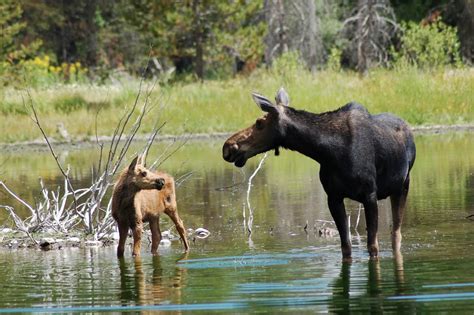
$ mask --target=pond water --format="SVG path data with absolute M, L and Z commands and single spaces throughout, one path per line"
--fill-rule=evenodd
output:
M 116 260 L 114 247 L 86 248 L 69 248 L 44 252 L 30 249 L 0 250 L 0 313 L 47 312 L 67 313 L 180 311 L 221 312 L 332 312 L 336 313 L 393 311 L 412 313 L 437 311 L 473 313 L 474 309 L 474 222 L 466 217 L 474 213 L 474 133 L 454 133 L 437 135 L 416 135 L 418 154 L 413 171 L 411 187 L 403 230 L 402 257 L 393 257 L 390 248 L 390 210 L 388 201 L 380 201 L 380 235 L 381 257 L 376 261 L 369 260 L 365 247 L 366 236 L 363 215 L 356 229 L 352 229 L 354 260 L 350 263 L 341 263 L 339 237 L 320 237 L 318 230 L 323 227 L 333 227 L 327 222 L 331 219 L 318 175 L 319 164 L 294 152 L 284 151 L 278 158 L 270 154 L 253 182 L 249 200 L 254 213 L 251 236 L 247 231 L 243 215 L 246 203 L 247 179 L 257 166 L 261 156 L 249 161 L 242 171 L 221 160 L 221 141 L 188 143 L 161 167 L 176 176 L 190 172 L 194 175 L 178 188 L 178 208 L 187 228 L 204 227 L 212 233 L 207 239 L 193 239 L 189 255 L 183 255 L 181 244 L 177 240 L 169 247 L 160 248 L 159 258 L 149 255 L 149 245 L 144 241 L 141 258 L 132 259 L 129 247 L 123 260 Z M 52 187 L 62 181 L 47 151 L 5 151 L 0 156 L 0 178 L 25 199 L 33 201 L 38 192 L 38 176 Z M 59 158 L 70 165 L 76 184 L 89 182 L 93 162 L 99 157 L 96 149 L 62 151 Z M 346 202 L 352 225 L 356 226 L 359 209 L 358 203 Z M 0 192 L 0 204 L 12 204 L 20 213 L 27 213 L 5 195 Z M 10 224 L 8 216 L 1 211 L 0 226 Z M 155 146 L 150 156 L 158 156 L 165 144 Z M 163 230 L 172 225 L 166 218 L 161 224 Z

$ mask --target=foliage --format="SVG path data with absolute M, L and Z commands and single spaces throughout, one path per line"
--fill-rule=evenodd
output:
M 342 70 L 341 63 L 342 51 L 339 49 L 335 47 L 333 47 L 330 51 L 329 57 L 327 63 L 327 68 L 332 71 L 338 72 Z
M 75 93 L 75 94 L 61 98 L 56 99 L 53 105 L 55 110 L 58 112 L 68 114 L 74 111 L 87 108 L 87 102 L 82 95 Z
M 214 74 L 218 71 L 222 71 L 223 65 L 227 72 L 232 74 L 233 58 L 237 57 L 245 61 L 257 60 L 263 48 L 261 42 L 264 31 L 263 24 L 258 22 L 255 18 L 262 9 L 262 3 L 258 1 L 249 1 L 187 0 L 177 7 L 173 1 L 146 1 L 136 2 L 124 8 L 125 19 L 142 33 L 146 34 L 146 41 L 152 45 L 152 55 L 157 57 L 165 64 L 174 64 L 178 74 L 193 72 L 197 77 L 202 78 Z M 205 69 L 209 65 L 213 65 L 209 70 Z
M 457 36 L 455 28 L 447 25 L 439 19 L 433 23 L 424 26 L 413 22 L 403 22 L 401 27 L 402 33 L 400 49 L 396 51 L 392 49 L 394 64 L 399 66 L 410 65 L 422 68 L 434 68 L 449 65 L 460 65 L 461 61 L 459 51 L 460 45 Z
M 87 80 L 86 74 L 88 70 L 82 66 L 80 62 L 65 63 L 65 62 L 57 66 L 48 55 L 34 57 L 33 59 L 21 60 L 19 62 L 19 71 L 24 79 L 27 86 L 32 87 L 48 86 L 52 84 L 56 84 L 64 82 L 67 83 L 73 83 L 86 82 Z
M 325 50 L 329 52 L 333 47 L 337 47 L 339 49 L 343 49 L 349 44 L 346 38 L 342 37 L 340 33 L 344 25 L 344 18 L 351 12 L 351 4 L 347 1 L 318 0 L 316 0 L 317 8 L 317 14 L 320 20 L 321 33 Z
M 19 21 L 22 14 L 21 6 L 14 0 L 5 0 L 0 3 L 0 28 L 2 35 L 0 38 L 0 86 L 6 85 L 12 81 L 16 81 L 20 74 L 21 65 L 19 65 L 20 61 L 27 59 L 35 53 L 41 44 L 38 40 L 30 42 L 29 45 L 18 42 L 18 38 L 22 30 L 26 27 L 25 23 Z
M 167 122 L 161 133 L 168 134 L 230 132 L 253 122 L 261 113 L 251 100 L 250 93 L 255 90 L 271 98 L 282 84 L 289 91 L 292 107 L 315 112 L 333 110 L 351 101 L 356 101 L 366 106 L 371 113 L 391 112 L 405 119 L 413 125 L 440 124 L 459 124 L 474 123 L 474 111 L 472 111 L 472 87 L 474 83 L 474 73 L 468 69 L 441 70 L 434 72 L 423 71 L 412 68 L 391 70 L 383 69 L 375 69 L 366 77 L 362 77 L 351 71 L 338 72 L 329 70 L 313 73 L 295 70 L 304 64 L 298 63 L 296 57 L 277 61 L 277 68 L 266 70 L 262 69 L 247 77 L 237 77 L 229 80 L 217 81 L 180 83 L 158 88 L 150 97 L 151 101 L 159 99 L 165 100 L 160 117 Z M 72 139 L 95 139 L 96 127 L 96 110 L 92 110 L 92 104 L 105 104 L 98 114 L 97 134 L 102 135 L 110 135 L 123 110 L 132 104 L 139 81 L 130 81 L 123 85 L 111 85 L 101 86 L 86 84 L 57 86 L 54 90 L 31 89 L 31 94 L 34 99 L 48 135 L 55 135 L 57 123 L 62 122 Z M 0 128 L 0 142 L 12 142 L 36 139 L 39 135 L 29 116 L 12 113 L 2 117 Z M 68 113 L 56 110 L 54 105 L 69 98 L 78 94 L 87 102 L 87 106 Z M 22 100 L 18 92 L 9 89 L 6 94 L 4 103 L 19 110 L 23 109 Z M 142 131 L 146 133 L 150 131 L 157 117 L 144 121 Z M 277 73 L 284 68 L 290 71 Z M 148 86 L 154 82 L 144 82 Z
M 273 61 L 271 71 L 278 77 L 289 77 L 296 76 L 300 73 L 305 73 L 306 69 L 304 65 L 304 62 L 299 55 L 299 53 L 295 51 L 291 51 L 284 53 L 278 57 Z

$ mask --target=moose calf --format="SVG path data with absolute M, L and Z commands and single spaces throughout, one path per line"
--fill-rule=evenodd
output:
M 152 237 L 151 254 L 156 255 L 159 244 L 161 240 L 161 234 L 159 226 L 159 218 L 162 213 L 166 214 L 172 219 L 183 242 L 186 252 L 189 248 L 183 223 L 178 214 L 176 200 L 174 178 L 168 174 L 161 172 L 155 173 L 145 168 L 143 156 L 137 156 L 131 163 L 128 168 L 124 169 L 120 175 L 114 187 L 112 199 L 112 215 L 118 225 L 119 233 L 119 243 L 117 249 L 117 257 L 123 257 L 125 244 L 129 229 L 132 229 L 133 235 L 133 256 L 140 256 L 141 238 L 143 227 L 143 222 L 149 222 Z

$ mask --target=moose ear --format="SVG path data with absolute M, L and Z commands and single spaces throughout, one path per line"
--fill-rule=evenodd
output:
M 139 155 L 139 158 L 137 164 L 142 166 L 145 167 L 146 167 L 146 160 L 147 152 L 146 150 L 143 154 Z
M 139 156 L 138 156 L 134 158 L 129 166 L 128 170 L 130 171 L 128 172 L 132 172 L 134 171 L 137 164 L 137 163 Z
M 278 91 L 275 98 L 277 105 L 289 106 L 289 98 L 288 94 L 282 86 Z
M 277 109 L 275 105 L 269 100 L 265 97 L 257 93 L 252 93 L 252 97 L 256 104 L 260 107 L 262 111 L 269 112 L 273 112 L 277 111 Z

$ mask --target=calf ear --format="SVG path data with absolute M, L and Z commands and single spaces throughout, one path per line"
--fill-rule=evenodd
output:
M 136 167 L 139 156 L 138 156 L 134 158 L 129 166 L 129 169 L 128 167 L 129 172 L 133 172 L 135 171 L 135 167 Z
M 277 112 L 277 108 L 276 107 L 270 100 L 263 96 L 257 93 L 252 93 L 252 97 L 256 104 L 260 107 L 262 111 L 269 112 Z
M 278 91 L 275 98 L 277 105 L 289 106 L 289 98 L 288 94 L 282 86 Z
M 145 167 L 146 167 L 146 156 L 147 152 L 144 153 L 138 156 L 137 166 L 138 165 Z

